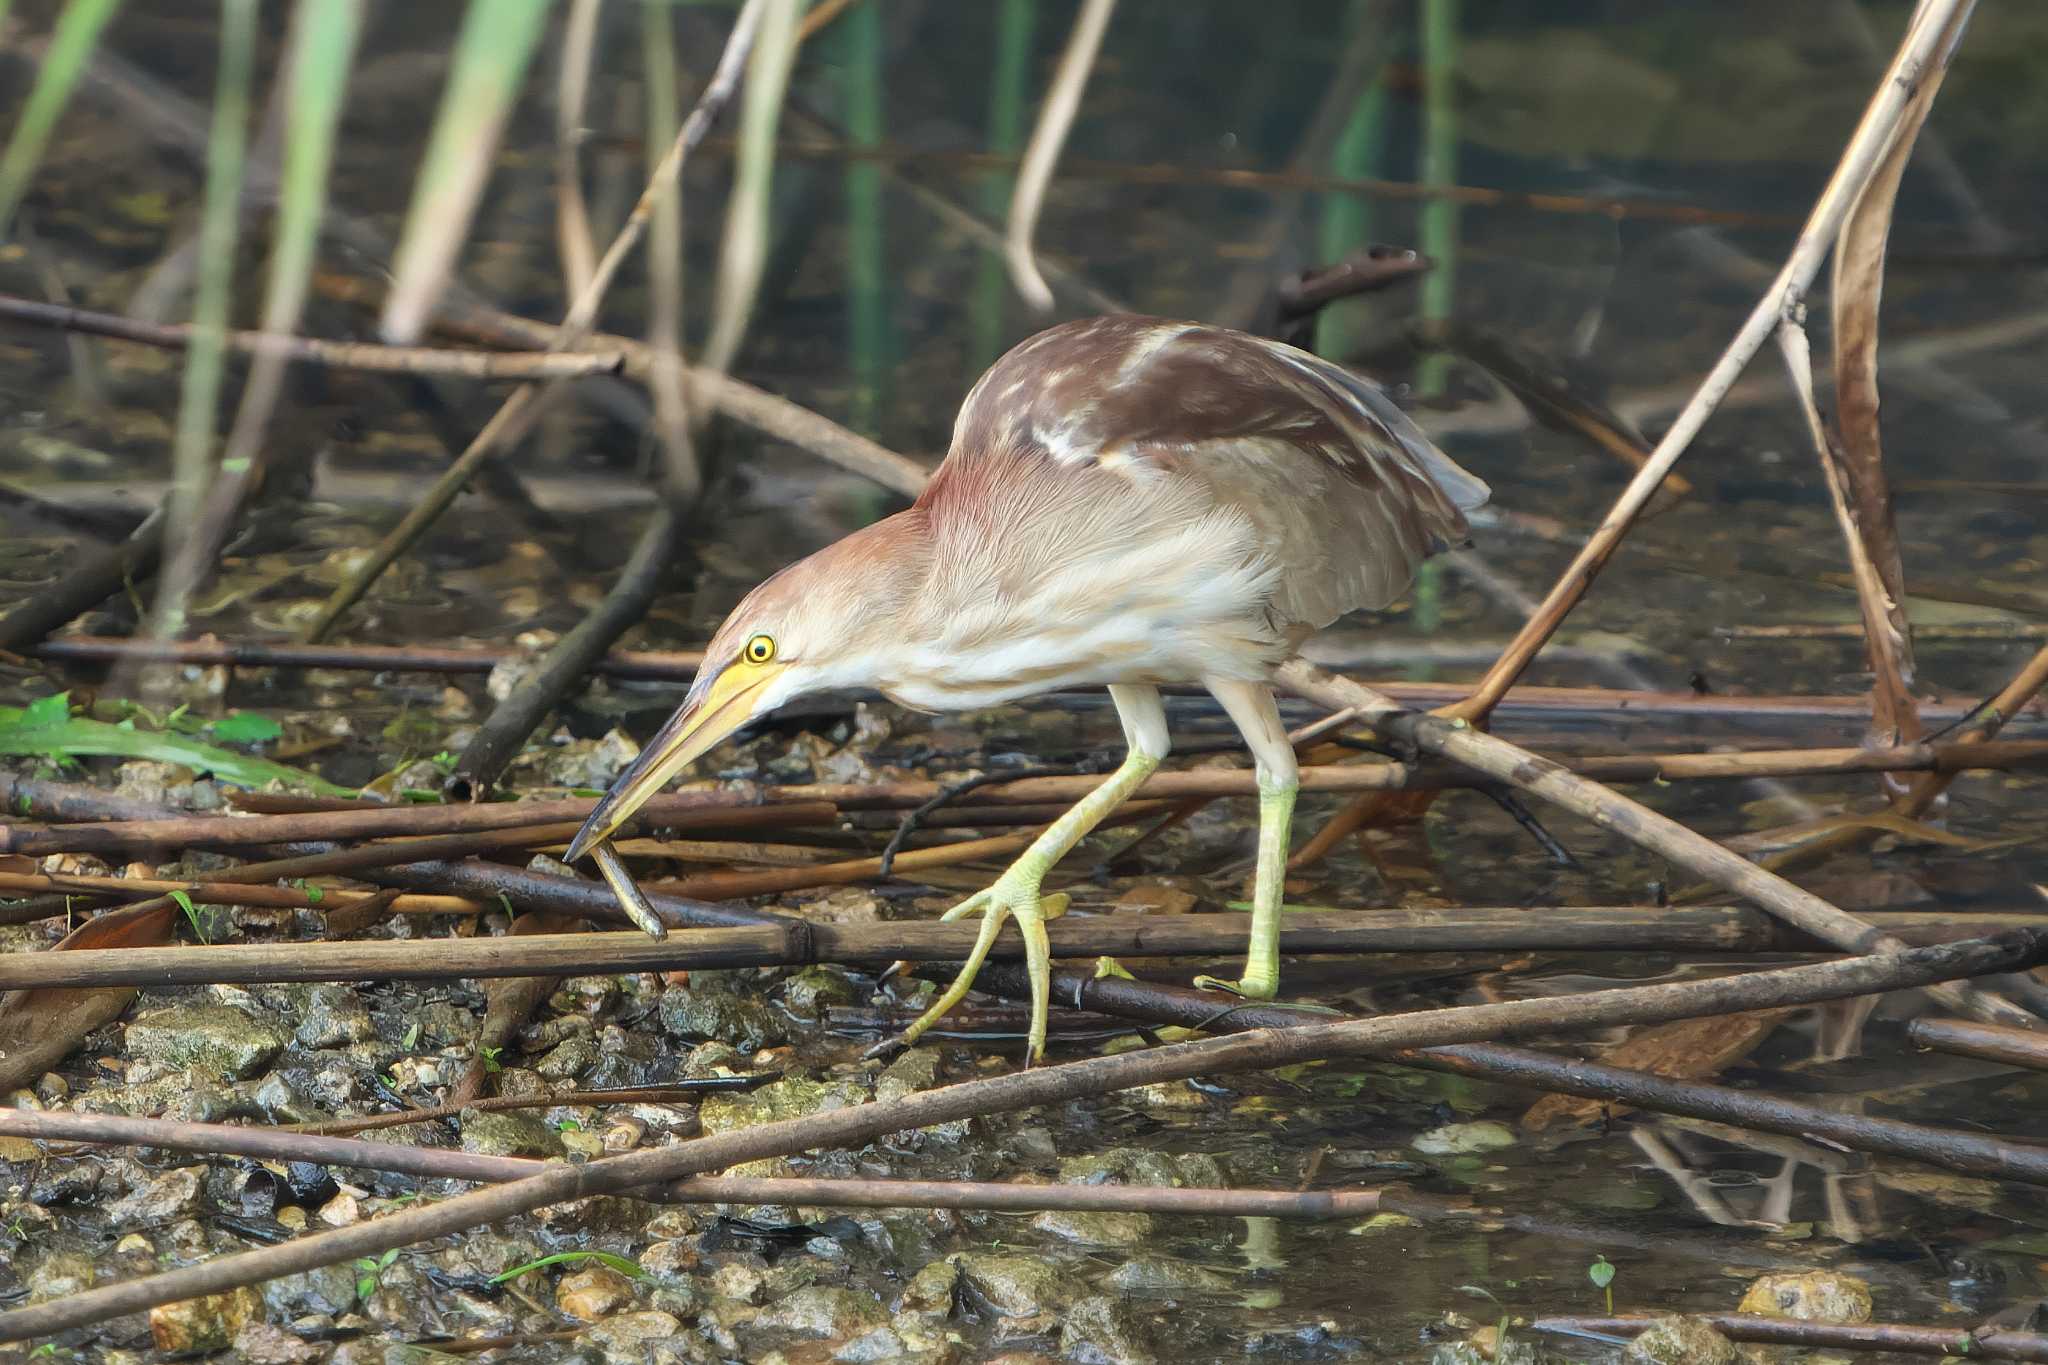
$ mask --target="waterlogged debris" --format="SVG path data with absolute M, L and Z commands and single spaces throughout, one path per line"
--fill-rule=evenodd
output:
M 1379 1235 L 1420 1229 L 1423 1225 L 1418 1220 L 1403 1214 L 1384 1212 L 1375 1215 L 1350 1229 L 1349 1236 Z
M 1456 1156 L 1482 1154 L 1515 1146 L 1517 1139 L 1514 1132 L 1503 1123 L 1490 1120 L 1450 1124 L 1419 1134 L 1410 1145 L 1416 1150 L 1430 1156 Z

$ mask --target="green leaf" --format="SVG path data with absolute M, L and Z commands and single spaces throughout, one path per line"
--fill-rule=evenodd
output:
M 223 743 L 254 744 L 276 740 L 283 735 L 282 726 L 268 717 L 257 713 L 236 711 L 212 724 L 210 728 L 212 736 Z
M 1617 1268 L 1602 1255 L 1598 1255 L 1588 1268 L 1588 1277 L 1595 1287 L 1605 1290 L 1613 1283 Z
M 570 1264 L 588 1260 L 595 1260 L 632 1278 L 639 1279 L 649 1278 L 649 1273 L 636 1262 L 624 1257 L 601 1251 L 572 1251 L 551 1255 L 510 1269 L 492 1278 L 492 1284 L 502 1284 L 537 1269 L 559 1264 Z
M 303 878 L 293 879 L 291 884 L 305 895 L 311 905 L 318 906 L 324 900 L 324 892 L 319 886 L 310 882 Z
M 34 701 L 20 713 L 24 724 L 37 727 L 62 723 L 69 718 L 69 693 L 65 692 L 43 697 Z
M 272 782 L 320 795 L 353 796 L 354 789 L 337 785 L 302 770 L 252 757 L 179 734 L 133 729 L 60 712 L 48 697 L 26 709 L 0 707 L 0 756 L 53 757 L 67 760 L 86 755 L 147 759 L 181 765 L 241 787 L 260 788 Z

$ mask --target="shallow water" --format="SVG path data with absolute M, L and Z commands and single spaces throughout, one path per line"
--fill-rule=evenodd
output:
M 1145 1248 L 1223 1271 L 1239 1290 L 1135 1306 L 1161 1357 L 1423 1358 L 1445 1319 L 1599 1311 L 1585 1268 L 1599 1254 L 1617 1266 L 1615 1308 L 1729 1310 L 1760 1268 L 1822 1264 L 1869 1278 L 1883 1319 L 1965 1325 L 2043 1293 L 2048 1201 L 2028 1187 L 1933 1179 L 1905 1163 L 1828 1154 L 1830 1168 L 1638 1115 L 1472 1157 L 1421 1157 L 1408 1144 L 1449 1121 L 1517 1119 L 1531 1095 L 1418 1073 L 1334 1065 L 1297 1078 L 1232 1078 L 1193 1110 L 1091 1105 L 1052 1125 L 1063 1155 L 1114 1144 L 1226 1153 L 1247 1185 L 1325 1184 L 1396 1176 L 1530 1218 L 1510 1230 L 1163 1223 Z M 1454 98 L 1458 182 L 1579 202 L 1463 206 L 1455 223 L 1454 317 L 1510 340 L 1655 436 L 1762 290 L 1829 169 L 1910 6 L 1461 3 Z M 1997 688 L 2040 643 L 1933 634 L 1960 625 L 2039 626 L 2046 618 L 2039 244 L 2048 10 L 1991 5 L 1976 17 L 1903 187 L 1885 299 L 1884 423 L 1925 692 L 1966 706 Z M 1421 172 L 1423 64 L 1409 6 L 1132 3 L 1120 7 L 1038 238 L 1041 249 L 1130 309 L 1244 323 L 1274 277 L 1325 257 L 1330 241 L 1424 242 L 1413 198 L 1168 182 L 1137 168 L 1332 172 L 1331 126 L 1378 89 L 1382 140 L 1335 173 L 1411 183 Z M 885 156 L 859 161 L 810 123 L 778 171 L 771 269 L 737 373 L 930 461 L 979 367 L 1041 323 L 990 279 L 991 260 L 919 195 L 980 205 L 994 174 L 953 155 L 987 149 L 1002 12 L 1029 13 L 1032 90 L 1054 62 L 1074 6 L 870 3 L 883 10 L 876 57 L 843 18 L 800 61 L 792 101 L 814 119 L 845 127 L 861 61 L 880 61 Z M 1857 694 L 1868 684 L 1855 640 L 1732 637 L 1734 627 L 1855 622 L 1838 532 L 1775 353 L 1765 354 L 1680 466 L 1695 491 L 1638 528 L 1531 681 L 1735 693 Z M 1330 639 L 1334 661 L 1379 651 L 1367 677 L 1473 678 L 1622 486 L 1628 471 L 1573 436 L 1544 427 L 1469 364 L 1434 372 L 1404 337 L 1424 298 L 1408 285 L 1336 308 L 1325 336 L 1397 392 L 1444 447 L 1496 490 L 1472 551 L 1448 558 L 1423 593 Z M 601 593 L 648 509 L 649 448 L 615 386 L 551 420 L 510 459 L 534 506 L 473 491 L 343 624 L 350 641 L 492 644 L 573 626 Z M 199 625 L 228 639 L 286 635 L 496 407 L 503 387 L 297 370 L 273 431 L 282 487 L 196 607 Z M 211 77 L 211 19 L 180 7 L 130 6 L 111 31 L 109 75 L 66 114 L 26 210 L 37 245 L 0 254 L 1 289 L 40 297 L 47 263 L 81 306 L 124 310 L 194 218 L 200 172 L 174 112 L 203 109 Z M 179 373 L 174 355 L 90 342 L 86 367 L 55 333 L 0 329 L 0 482 L 81 509 L 140 512 L 163 491 Z M 1644 901 L 1671 872 L 1584 825 L 1547 820 L 1582 866 L 1559 870 L 1484 797 L 1459 792 L 1436 805 L 1423 831 L 1432 866 L 1397 848 L 1386 871 L 1347 848 L 1289 892 L 1305 904 L 1611 904 Z M 896 505 L 858 480 L 734 427 L 706 446 L 718 480 L 683 570 L 629 647 L 690 647 L 757 577 Z M 1848 1064 L 1813 1064 L 1814 1013 L 1795 1014 L 1725 1079 L 1920 1122 L 2038 1138 L 2048 1080 L 1910 1050 L 1901 1027 L 1921 1001 L 1889 999 Z M 248 671 L 217 693 L 196 672 L 183 686 L 200 704 L 267 710 L 297 739 L 338 739 L 300 760 L 353 784 L 445 748 L 489 706 L 479 679 Z M 2031 838 L 1996 850 L 1880 845 L 1801 879 L 1846 906 L 2043 908 L 2038 778 L 1984 773 L 1955 784 L 1948 827 L 1974 838 Z M 365 40 L 333 189 L 333 208 L 369 235 L 395 236 L 456 6 L 388 6 Z M 549 59 L 517 116 L 464 261 L 466 285 L 510 311 L 557 317 Z M 1543 954 L 1373 962 L 1297 973 L 1321 1000 L 1379 1009 L 1472 1002 L 1697 972 L 1672 958 Z M 1070 699 L 941 723 L 886 712 L 897 760 L 959 770 L 1018 757 L 1067 762 L 1115 742 L 1106 706 Z M 1506 737 L 1581 752 L 1856 742 L 1859 724 L 1560 717 L 1508 710 Z M 629 200 L 641 163 L 636 6 L 609 6 L 587 163 L 601 230 Z M 1223 807 L 1145 848 L 1135 870 L 1075 890 L 1081 912 L 1172 876 L 1214 908 L 1243 891 L 1250 812 Z M 1636 788 L 1642 800 L 1721 837 L 1869 800 L 1861 779 Z M 37 509 L 0 505 L 0 603 L 26 596 L 89 542 Z M 693 337 L 710 290 L 732 148 L 714 139 L 687 176 Z M 651 732 L 679 690 L 612 682 L 571 702 L 560 719 L 574 736 Z M 770 732 L 715 769 L 756 775 L 804 730 L 846 742 L 845 707 Z M 678 10 L 687 95 L 723 32 L 724 6 Z M 937 1236 L 937 1252 L 1049 1240 L 998 1220 Z M 99 679 L 0 665 L 0 703 Z M 369 336 L 361 306 L 317 297 L 307 327 L 325 336 Z M 870 252 L 848 218 L 876 164 L 886 227 Z M 611 298 L 607 326 L 640 332 L 644 281 L 632 267 Z M 1173 713 L 1183 735 L 1221 734 L 1214 709 L 1188 698 Z M 359 240 L 329 256 L 338 274 L 379 278 Z M 18 110 L 28 69 L 0 67 L 0 103 Z M 125 634 L 133 611 L 116 601 L 86 625 Z M 256 297 L 257 257 L 244 250 L 244 308 Z M 266 74 L 283 19 L 267 8 Z M 1301 838 L 1327 804 L 1304 801 Z

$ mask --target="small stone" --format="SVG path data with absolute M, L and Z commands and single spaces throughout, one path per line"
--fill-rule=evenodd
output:
M 157 1350 L 166 1354 L 184 1354 L 223 1350 L 231 1346 L 245 1325 L 260 1318 L 263 1307 L 262 1300 L 253 1288 L 242 1287 L 228 1293 L 154 1307 L 148 1314 L 151 1335 Z
M 307 1365 L 322 1358 L 324 1349 L 285 1330 L 265 1322 L 253 1321 L 244 1324 L 234 1337 L 233 1346 L 236 1357 L 245 1365 Z
M 808 1337 L 839 1339 L 858 1335 L 887 1322 L 886 1314 L 878 1303 L 866 1293 L 841 1287 L 813 1285 L 779 1298 L 769 1304 L 755 1321 L 758 1327 L 777 1329 Z
M 708 1136 L 782 1120 L 805 1117 L 867 1103 L 868 1091 L 851 1080 L 819 1081 L 795 1074 L 746 1094 L 713 1094 L 700 1103 L 699 1116 L 703 1132 Z
M 1023 1317 L 1060 1312 L 1081 1295 L 1080 1286 L 1065 1270 L 1046 1258 L 1022 1253 L 993 1253 L 965 1252 L 951 1258 L 960 1269 L 962 1286 L 997 1314 L 1007 1317 Z
M 748 1055 L 785 1038 L 781 1022 L 756 998 L 739 995 L 715 973 L 696 972 L 688 986 L 671 988 L 662 995 L 658 1010 L 661 1025 L 670 1035 L 688 1041 L 724 1041 Z
M 843 973 L 826 967 L 810 966 L 785 981 L 781 988 L 782 1002 L 791 1012 L 805 1019 L 823 1021 L 830 1006 L 851 1004 L 856 996 L 852 984 Z
M 552 1158 L 562 1156 L 564 1150 L 559 1133 L 540 1118 L 526 1111 L 490 1112 L 467 1108 L 460 1117 L 463 1151 L 484 1155 Z
M 574 1271 L 564 1276 L 556 1287 L 555 1298 L 557 1308 L 569 1317 L 588 1322 L 608 1317 L 630 1303 L 634 1294 L 633 1280 L 604 1264 L 593 1264 Z
M 1515 1133 L 1504 1124 L 1493 1120 L 1450 1124 L 1420 1134 L 1410 1143 L 1414 1149 L 1426 1155 L 1439 1156 L 1471 1155 L 1513 1147 L 1517 1141 Z
M 344 1190 L 320 1206 L 317 1215 L 319 1221 L 326 1226 L 338 1228 L 353 1225 L 361 1220 L 362 1212 L 360 1197 Z
M 96 1263 L 92 1257 L 74 1252 L 54 1252 L 39 1259 L 28 1273 L 25 1280 L 29 1303 L 33 1304 L 71 1297 L 93 1288 L 96 1281 Z
M 1144 1296 L 1170 1296 L 1200 1293 L 1228 1293 L 1234 1288 L 1234 1281 L 1223 1274 L 1186 1261 L 1156 1256 L 1140 1256 L 1124 1261 L 1101 1283 L 1122 1293 Z
M 109 1219 L 116 1226 L 155 1225 L 198 1214 L 203 1209 L 205 1170 L 201 1167 L 186 1167 L 162 1173 L 116 1202 L 108 1212 Z
M 300 1022 L 295 1032 L 296 1042 L 308 1049 L 337 1048 L 369 1042 L 377 1036 L 375 1024 L 357 992 L 340 985 L 323 984 L 310 987 L 305 993 Z
M 283 1049 L 286 1040 L 281 1031 L 234 1008 L 216 1004 L 196 1003 L 170 1006 L 141 1014 L 125 1028 L 125 1041 L 130 1054 L 167 1070 L 192 1069 L 228 1080 L 243 1080 L 255 1075 Z
M 1868 1283 L 1860 1279 L 1830 1271 L 1819 1270 L 1803 1272 L 1767 1274 L 1752 1282 L 1738 1306 L 1737 1312 L 1818 1322 L 1861 1323 L 1870 1321 L 1874 1306 Z
M 602 1352 L 607 1362 L 632 1362 L 637 1365 L 650 1359 L 656 1344 L 681 1335 L 683 1323 L 671 1313 L 649 1310 L 615 1313 L 586 1331 L 581 1339 Z
M 1740 1357 L 1733 1342 L 1699 1319 L 1677 1316 L 1660 1317 L 1638 1334 L 1623 1353 L 1623 1360 L 1630 1365 L 1735 1365 Z
M 1095 1295 L 1080 1300 L 1066 1310 L 1060 1333 L 1060 1349 L 1067 1358 L 1097 1365 L 1150 1365 L 1156 1358 L 1129 1310 L 1118 1300 L 1105 1295 Z
M 950 1314 L 961 1274 L 960 1267 L 952 1261 L 941 1260 L 929 1263 L 920 1269 L 905 1288 L 899 1306 L 904 1311 L 942 1314 Z
M 1128 1247 L 1140 1245 L 1153 1233 L 1155 1223 L 1151 1215 L 1141 1212 L 1056 1210 L 1045 1210 L 1032 1218 L 1030 1226 L 1041 1233 L 1075 1244 L 1102 1247 Z

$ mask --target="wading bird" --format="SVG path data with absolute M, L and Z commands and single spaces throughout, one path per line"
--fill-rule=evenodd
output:
M 1041 834 L 993 885 L 949 910 L 946 920 L 982 913 L 978 944 L 951 987 L 903 1035 L 910 1044 L 964 996 L 1006 918 L 1014 918 L 1026 944 L 1033 998 L 1028 1061 L 1043 1056 L 1051 963 L 1040 890 L 1047 872 L 1151 775 L 1170 751 L 1160 684 L 1202 684 L 1240 729 L 1256 763 L 1260 821 L 1250 949 L 1242 978 L 1196 982 L 1264 1000 L 1277 993 L 1279 913 L 1298 767 L 1268 680 L 1309 635 L 1351 610 L 1386 606 L 1407 587 L 1424 558 L 1467 539 L 1465 512 L 1486 502 L 1488 488 L 1441 453 L 1379 388 L 1335 365 L 1282 343 L 1220 328 L 1134 316 L 1105 316 L 1056 326 L 1018 344 L 977 382 L 960 409 L 947 456 L 916 503 L 782 570 L 750 592 L 719 629 L 685 701 L 591 814 L 568 851 L 572 861 L 593 850 L 629 910 L 638 896 L 604 842 L 676 773 L 736 730 L 805 692 L 866 687 L 919 711 L 977 709 L 1060 688 L 1107 685 L 1129 746 L 1121 767 Z

